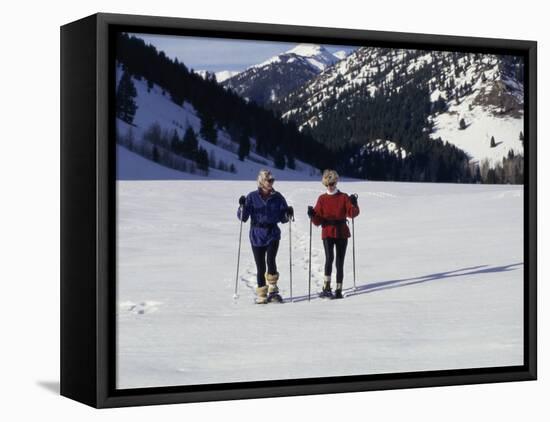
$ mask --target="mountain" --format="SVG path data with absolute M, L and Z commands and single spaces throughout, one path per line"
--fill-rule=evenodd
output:
M 308 63 L 313 67 L 318 69 L 321 72 L 339 60 L 339 58 L 326 50 L 323 46 L 308 44 L 300 44 L 283 54 L 294 55 L 305 58 Z
M 332 54 L 335 56 L 339 59 L 341 60 L 347 57 L 348 55 L 348 54 L 345 50 L 341 50 L 334 53 Z
M 224 81 L 223 85 L 231 89 L 236 93 L 247 100 L 262 106 L 268 105 L 301 86 L 335 63 L 340 59 L 320 45 L 300 44 L 283 53 L 273 57 L 259 64 L 250 67 L 244 71 Z
M 118 143 L 152 161 L 175 169 L 223 178 L 250 177 L 251 167 L 270 166 L 282 170 L 296 171 L 308 177 L 325 168 L 336 168 L 342 175 L 364 179 L 431 182 L 488 183 L 523 183 L 523 62 L 518 57 L 460 53 L 374 48 L 362 48 L 321 71 L 316 59 L 306 67 L 317 75 L 267 107 L 245 100 L 233 90 L 209 77 L 204 78 L 135 36 L 121 34 L 117 43 L 118 78 L 116 105 Z M 252 68 L 257 70 L 280 65 L 285 60 L 298 63 L 297 57 L 283 56 Z M 301 49 L 300 63 L 318 55 L 305 53 L 323 50 L 319 48 Z
M 523 130 L 523 61 L 516 57 L 485 54 L 394 49 L 364 46 L 272 105 L 285 119 L 294 121 L 301 130 L 305 130 L 327 145 L 337 148 L 354 143 L 363 146 L 383 140 L 402 148 L 410 150 L 415 142 L 413 138 L 441 139 L 463 150 L 472 162 L 480 163 L 487 159 L 492 166 L 510 154 L 523 154 L 523 145 L 519 135 Z M 496 140 L 491 147 L 491 136 Z M 407 115 L 401 112 L 408 109 Z

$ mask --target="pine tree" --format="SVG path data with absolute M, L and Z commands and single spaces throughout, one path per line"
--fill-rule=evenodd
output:
M 491 149 L 492 148 L 496 147 L 496 144 L 494 136 L 491 136 L 490 145 Z
M 523 131 L 520 131 L 519 138 L 519 139 L 522 143 L 523 146 L 524 144 L 524 136 Z
M 217 130 L 216 132 L 214 121 L 210 115 L 204 114 L 201 119 L 201 126 L 200 133 L 203 138 L 209 142 L 213 144 L 217 144 Z
M 288 168 L 295 170 L 296 166 L 294 157 L 292 153 L 287 153 L 286 158 Z
M 466 129 L 466 124 L 464 118 L 461 118 L 459 124 L 459 129 L 462 130 Z
M 181 142 L 177 132 L 176 129 L 174 129 L 173 134 L 170 145 L 173 152 L 178 153 L 180 152 L 181 144 Z
M 285 157 L 283 152 L 279 149 L 278 149 L 275 154 L 274 159 L 274 166 L 279 169 L 281 169 L 281 170 L 285 168 Z
M 198 150 L 198 140 L 194 131 L 191 126 L 188 126 L 183 139 L 182 153 L 189 158 L 193 158 Z
M 132 124 L 137 108 L 135 101 L 137 94 L 136 89 L 129 72 L 125 71 L 122 76 L 116 94 L 116 116 L 128 124 Z
M 195 162 L 197 163 L 197 167 L 203 171 L 207 171 L 209 166 L 209 161 L 208 152 L 203 148 L 199 148 L 199 149 L 196 154 Z
M 209 167 L 215 168 L 216 166 L 216 158 L 214 149 L 212 149 L 209 154 Z
M 157 145 L 161 143 L 162 141 L 162 129 L 159 123 L 158 122 L 154 122 L 145 132 L 143 135 L 143 139 L 148 142 L 152 144 Z
M 492 168 L 491 167 L 488 171 L 486 181 L 486 183 L 490 184 L 494 184 L 497 183 L 497 177 L 496 170 Z
M 245 134 L 244 133 L 240 136 L 239 141 L 238 156 L 240 161 L 243 161 L 245 157 L 249 155 L 250 151 L 250 141 L 249 137 Z

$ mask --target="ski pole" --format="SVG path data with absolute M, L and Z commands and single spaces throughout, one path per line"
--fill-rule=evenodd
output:
M 308 301 L 310 301 L 311 295 L 311 266 L 312 246 L 312 218 L 310 217 L 309 238 L 309 265 L 308 294 Z
M 289 276 L 290 284 L 290 297 L 291 303 L 293 300 L 293 291 L 292 286 L 293 288 L 292 271 L 292 242 L 291 225 L 294 218 L 292 215 L 289 219 L 289 260 L 290 278 Z
M 353 289 L 356 290 L 356 275 L 355 256 L 355 245 L 354 218 L 352 218 L 352 247 L 353 267 Z
M 356 288 L 356 269 L 355 248 L 355 240 L 354 221 L 354 217 L 352 217 L 352 247 L 353 267 L 353 289 L 355 292 Z M 354 194 L 357 199 L 358 195 Z
M 239 236 L 238 253 L 237 266 L 235 282 L 235 291 L 233 297 L 235 299 L 239 298 L 238 293 L 238 283 L 239 269 L 240 261 L 241 241 L 242 237 L 243 215 L 243 211 L 244 207 L 242 204 L 240 207 L 240 227 Z

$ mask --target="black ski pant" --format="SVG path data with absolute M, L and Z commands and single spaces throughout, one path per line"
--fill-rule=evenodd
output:
M 336 283 L 343 283 L 344 273 L 344 263 L 348 240 L 347 238 L 323 238 L 323 243 L 325 254 L 325 267 L 324 269 L 326 277 L 332 275 L 332 268 L 335 257 L 336 258 Z M 336 257 L 334 252 L 334 249 L 336 249 Z
M 279 245 L 279 240 L 274 240 L 266 246 L 257 247 L 252 245 L 252 249 L 256 265 L 257 273 L 257 281 L 258 287 L 262 287 L 266 285 L 265 275 L 266 271 L 266 263 L 267 265 L 267 272 L 270 274 L 277 274 L 276 257 Z

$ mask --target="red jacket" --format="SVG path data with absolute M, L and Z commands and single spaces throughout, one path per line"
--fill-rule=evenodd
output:
M 353 218 L 359 215 L 359 207 L 353 206 L 348 195 L 338 191 L 337 193 L 330 195 L 327 193 L 320 195 L 314 208 L 315 214 L 312 219 L 313 224 L 317 226 L 322 225 L 322 239 L 329 238 L 347 238 L 351 237 L 348 225 L 342 221 L 348 218 Z

